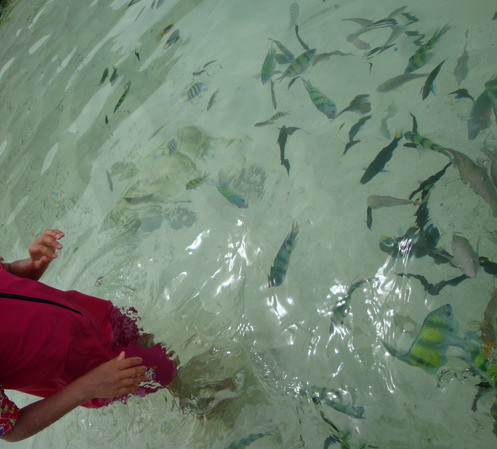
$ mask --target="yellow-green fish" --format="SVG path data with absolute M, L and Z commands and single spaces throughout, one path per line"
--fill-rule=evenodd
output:
M 206 173 L 203 176 L 197 177 L 187 182 L 186 187 L 187 190 L 194 189 L 196 188 L 203 183 L 204 183 L 208 176 Z
M 123 94 L 122 94 L 117 103 L 115 107 L 113 112 L 115 113 L 121 105 L 125 99 L 128 94 L 131 85 L 131 81 L 127 81 L 129 82 L 125 85 Z
M 299 230 L 298 224 L 294 222 L 291 231 L 285 239 L 275 258 L 268 277 L 270 287 L 275 286 L 279 286 L 284 281 L 289 264 L 291 254 L 295 246 Z
M 261 71 L 261 80 L 262 84 L 265 84 L 274 75 L 276 64 L 276 62 L 274 54 L 274 50 L 272 47 L 268 52 L 263 63 Z
M 312 49 L 306 51 L 300 55 L 292 62 L 278 79 L 280 80 L 286 77 L 290 77 L 292 78 L 298 76 L 307 70 L 311 64 L 314 57 L 316 53 L 316 49 Z
M 281 53 L 275 56 L 278 62 L 278 63 L 283 64 L 290 63 L 294 61 L 295 57 L 280 41 L 272 39 L 269 39 L 276 44 Z M 282 56 L 277 56 L 280 55 Z
M 337 108 L 335 102 L 328 97 L 315 87 L 311 85 L 309 81 L 302 79 L 304 83 L 306 89 L 313 103 L 317 109 L 323 113 L 330 119 L 335 119 L 337 112 Z
M 456 335 L 458 326 L 450 304 L 446 304 L 431 312 L 427 315 L 416 338 L 407 352 L 403 354 L 399 354 L 397 350 L 388 345 L 383 340 L 382 342 L 389 353 L 393 356 L 410 365 L 420 367 L 430 373 L 435 373 L 440 367 L 446 363 L 446 353 L 449 345 L 459 343 L 460 339 Z
M 461 359 L 464 360 L 475 373 L 479 375 L 494 388 L 497 387 L 497 364 L 488 358 L 486 352 L 482 346 L 480 338 L 473 332 L 468 332 L 465 339 L 454 345 L 464 350 L 464 354 L 457 356 Z
M 443 27 L 435 32 L 433 36 L 424 44 L 421 45 L 417 50 L 409 59 L 407 67 L 405 69 L 405 73 L 409 73 L 414 71 L 422 67 L 431 59 L 434 54 L 429 52 L 434 46 L 441 38 L 450 28 L 448 24 Z
M 219 180 L 216 186 L 219 192 L 231 203 L 235 205 L 240 208 L 248 208 L 248 204 L 247 200 L 237 193 L 232 190 L 226 177 L 222 171 L 219 174 Z

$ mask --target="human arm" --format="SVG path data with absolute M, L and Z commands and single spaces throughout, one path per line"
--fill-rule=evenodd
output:
M 28 249 L 30 258 L 20 260 L 5 264 L 6 270 L 19 277 L 28 278 L 35 280 L 39 280 L 48 267 L 52 260 L 57 257 L 56 251 L 62 249 L 62 245 L 57 241 L 64 237 L 63 232 L 56 229 L 48 229 L 43 232 L 41 236 L 35 239 Z
M 0 438 L 6 441 L 13 442 L 19 441 L 32 436 L 49 426 L 77 407 L 94 398 L 111 398 L 132 393 L 139 388 L 139 384 L 147 379 L 145 374 L 146 366 L 140 366 L 141 358 L 137 357 L 125 358 L 125 353 L 121 352 L 117 357 L 103 364 L 74 381 L 64 389 L 47 398 L 40 400 L 22 408 L 16 423 L 11 429 Z

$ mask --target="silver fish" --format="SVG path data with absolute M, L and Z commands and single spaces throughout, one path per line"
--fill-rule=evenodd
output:
M 452 263 L 459 268 L 469 277 L 475 277 L 479 267 L 478 254 L 474 251 L 469 242 L 466 238 L 453 234 L 452 239 Z
M 402 74 L 394 77 L 386 81 L 378 86 L 376 90 L 379 92 L 387 92 L 398 88 L 407 82 L 408 82 L 417 78 L 426 77 L 430 74 L 428 73 L 405 73 L 407 74 Z

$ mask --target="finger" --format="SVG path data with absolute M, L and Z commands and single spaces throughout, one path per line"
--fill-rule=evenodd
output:
M 47 235 L 52 237 L 57 240 L 58 240 L 64 237 L 65 234 L 61 231 L 57 229 L 48 229 L 44 231 L 42 235 Z
M 145 376 L 147 369 L 145 366 L 141 366 L 137 367 L 129 368 L 125 370 L 121 370 L 118 377 L 119 380 L 128 379 L 132 379 L 137 378 L 143 376 Z
M 57 252 L 56 254 L 55 249 L 44 245 L 38 244 L 34 244 L 29 247 L 29 252 L 32 257 L 35 256 L 45 256 L 51 259 L 56 258 L 57 256 Z
M 39 237 L 39 238 L 35 240 L 34 244 L 48 246 L 46 247 L 57 249 L 62 249 L 63 246 L 59 243 L 57 239 L 51 235 L 43 235 Z
M 119 360 L 118 366 L 118 369 L 124 370 L 130 367 L 134 366 L 139 365 L 143 362 L 142 358 L 138 357 L 130 357 L 123 359 Z

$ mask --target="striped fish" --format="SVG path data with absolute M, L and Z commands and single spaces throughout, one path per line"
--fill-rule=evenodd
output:
M 407 67 L 405 69 L 404 73 L 409 73 L 414 71 L 424 66 L 431 59 L 434 54 L 429 52 L 434 46 L 441 38 L 450 28 L 447 24 L 445 26 L 435 32 L 433 36 L 424 44 L 420 46 L 414 54 L 409 59 Z
M 167 145 L 169 151 L 169 155 L 173 155 L 177 150 L 177 142 L 174 138 L 170 140 Z
M 286 238 L 279 250 L 275 258 L 268 277 L 270 287 L 275 286 L 279 286 L 284 281 L 289 264 L 291 254 L 294 249 L 299 230 L 298 224 L 294 222 L 291 231 Z
M 203 176 L 197 177 L 187 182 L 186 187 L 187 190 L 195 189 L 196 188 L 203 183 L 204 183 L 208 176 L 206 172 Z
M 316 53 L 316 49 L 312 49 L 306 51 L 300 55 L 292 62 L 278 79 L 280 80 L 286 77 L 290 77 L 292 78 L 298 76 L 307 70 L 311 64 L 314 57 Z
M 303 79 L 302 80 L 304 83 L 306 89 L 313 103 L 319 111 L 323 113 L 330 119 L 335 119 L 337 112 L 337 108 L 335 102 L 325 95 L 318 89 L 311 85 L 311 83 Z
M 232 443 L 225 449 L 242 449 L 246 447 L 255 441 L 259 439 L 272 434 L 274 432 L 265 432 L 263 433 L 257 433 L 251 434 L 248 436 Z
M 430 373 L 435 373 L 440 367 L 446 363 L 446 353 L 449 345 L 454 344 L 461 340 L 456 336 L 457 328 L 457 323 L 450 304 L 446 304 L 428 314 L 425 319 L 417 336 L 408 351 L 404 354 L 400 354 L 393 348 L 382 341 L 383 345 L 391 355 L 410 365 L 420 367 Z
M 247 200 L 240 195 L 233 191 L 229 185 L 229 181 L 227 179 L 225 174 L 221 170 L 219 173 L 219 180 L 216 186 L 218 191 L 231 203 L 235 205 L 240 208 L 248 208 L 248 204 Z
M 489 361 L 485 351 L 481 344 L 478 336 L 473 332 L 468 332 L 464 340 L 455 345 L 463 349 L 465 353 L 459 356 L 458 357 L 466 362 L 473 371 L 480 376 L 493 387 L 497 387 L 497 364 L 493 361 Z
M 275 53 L 273 48 L 271 48 L 268 52 L 263 63 L 261 71 L 261 80 L 262 84 L 265 84 L 274 74 L 276 65 L 276 61 L 274 56 L 274 52 Z
M 115 107 L 113 112 L 115 113 L 119 108 L 125 99 L 128 94 L 131 84 L 130 80 L 126 85 L 125 85 L 123 94 L 122 94 L 117 103 Z
M 197 97 L 202 91 L 206 90 L 206 86 L 205 83 L 198 82 L 196 83 L 195 83 L 188 89 L 186 93 L 188 100 L 191 100 Z

